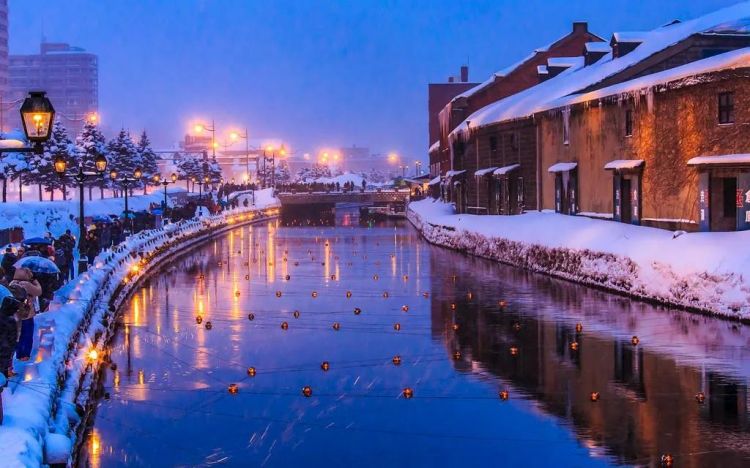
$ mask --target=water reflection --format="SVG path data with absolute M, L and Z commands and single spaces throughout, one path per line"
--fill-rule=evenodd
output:
M 656 464 L 663 453 L 673 454 L 678 466 L 744 465 L 748 460 L 748 331 L 736 324 L 669 311 L 429 246 L 404 224 L 360 224 L 355 211 L 343 211 L 328 225 L 286 220 L 239 228 L 179 259 L 132 297 L 111 352 L 116 368 L 107 372 L 105 389 L 112 397 L 100 403 L 95 425 L 82 449 L 81 464 L 95 466 L 251 465 L 476 466 L 592 466 L 618 464 Z M 415 392 L 411 400 L 400 397 L 407 386 Z M 228 393 L 229 384 L 237 384 L 238 394 Z M 309 399 L 300 390 L 307 385 L 312 390 Z M 696 401 L 698 391 L 706 394 L 703 404 Z M 599 401 L 591 402 L 591 392 L 599 392 Z M 507 402 L 497 395 L 507 390 Z

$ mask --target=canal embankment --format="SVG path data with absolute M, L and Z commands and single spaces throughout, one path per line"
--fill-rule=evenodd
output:
M 694 311 L 750 322 L 750 252 L 746 247 L 750 240 L 750 232 L 702 233 L 675 232 L 577 216 L 569 216 L 548 212 L 531 212 L 516 216 L 481 216 L 455 213 L 451 205 L 430 199 L 409 204 L 407 216 L 410 221 L 430 243 L 514 266 L 641 299 Z
M 38 335 L 31 361 L 16 371 L 20 374 L 11 380 L 3 393 L 4 422 L 0 427 L 0 456 L 3 466 L 38 466 L 44 464 L 69 464 L 77 440 L 84 425 L 93 388 L 101 367 L 110 365 L 106 346 L 115 331 L 117 310 L 140 282 L 156 271 L 166 261 L 213 237 L 241 225 L 263 221 L 278 215 L 277 202 L 269 195 L 261 194 L 253 206 L 180 222 L 158 229 L 142 231 L 111 250 L 103 252 L 95 259 L 93 267 L 58 292 L 47 313 L 37 315 L 35 319 Z

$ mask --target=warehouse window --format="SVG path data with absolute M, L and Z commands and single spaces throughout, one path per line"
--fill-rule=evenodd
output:
M 718 112 L 719 124 L 729 124 L 734 123 L 734 92 L 723 92 L 718 94 Z

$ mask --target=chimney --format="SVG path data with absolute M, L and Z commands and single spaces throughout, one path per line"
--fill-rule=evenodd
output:
M 587 22 L 573 22 L 573 33 L 588 33 L 588 26 Z
M 468 66 L 464 65 L 465 66 L 461 66 L 460 73 L 460 79 L 462 83 L 467 83 L 469 80 L 469 70 Z
M 453 76 L 449 76 L 448 79 L 448 83 L 454 83 L 454 78 Z

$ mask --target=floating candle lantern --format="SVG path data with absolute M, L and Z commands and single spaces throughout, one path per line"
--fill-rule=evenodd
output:
M 395 323 L 393 327 L 394 329 L 394 330 L 398 331 L 402 328 L 401 327 L 400 323 Z
M 405 399 L 409 399 L 413 398 L 414 394 L 413 390 L 411 388 L 407 387 L 402 390 L 402 394 Z
M 325 372 L 326 372 L 330 369 L 330 365 L 328 361 L 323 361 L 321 364 L 321 369 Z
M 252 313 L 249 313 L 247 317 L 249 321 L 253 321 L 255 317 L 256 316 Z
M 509 392 L 507 390 L 503 390 L 499 392 L 499 398 L 503 401 L 504 401 L 508 400 L 509 396 Z
M 285 321 L 281 323 L 281 329 L 283 330 L 287 330 L 288 328 L 288 323 Z
M 212 329 L 212 325 L 211 321 L 207 321 L 205 324 L 205 328 L 208 330 L 211 330 Z
M 228 387 L 228 392 L 231 394 L 237 394 L 239 389 L 237 384 L 235 383 L 230 383 Z
M 309 386 L 305 386 L 302 388 L 302 392 L 303 396 L 308 397 L 308 398 L 312 396 L 312 388 Z
M 581 333 L 583 331 L 583 327 L 581 323 L 577 323 L 575 327 L 575 331 L 578 333 Z
M 600 398 L 600 393 L 598 392 L 591 392 L 590 397 L 590 401 L 593 402 L 598 402 Z
M 572 341 L 569 346 L 571 351 L 578 351 L 579 347 L 579 343 L 575 341 Z
M 337 331 L 340 330 L 340 324 L 338 322 L 334 322 L 332 326 L 333 329 Z
M 392 362 L 395 366 L 399 366 L 401 364 L 402 360 L 400 356 L 399 355 L 395 355 L 392 359 Z
M 631 343 L 633 346 L 637 346 L 638 345 L 640 341 L 638 337 L 637 336 L 633 336 L 631 339 Z
M 361 309 L 359 308 L 355 308 L 354 310 L 354 314 L 356 315 L 360 315 L 361 313 Z

